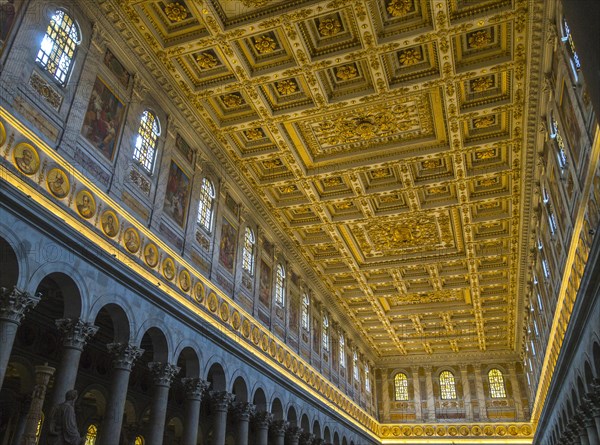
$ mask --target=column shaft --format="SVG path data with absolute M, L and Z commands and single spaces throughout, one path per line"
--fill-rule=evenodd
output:
M 521 394 L 520 387 L 516 370 L 516 365 L 512 362 L 508 367 L 512 390 L 516 413 L 516 420 L 521 420 L 523 416 L 522 399 Z
M 429 366 L 425 367 L 426 377 L 426 386 L 427 408 L 428 411 L 427 416 L 427 420 L 430 422 L 435 419 L 435 401 L 433 389 L 432 368 Z
M 166 418 L 169 389 L 174 376 L 179 372 L 180 368 L 174 365 L 167 363 L 166 364 L 154 362 L 147 364 L 154 376 L 154 393 L 152 399 L 150 413 L 150 423 L 147 441 L 147 445 L 162 445 Z
M 466 365 L 460 365 L 460 370 L 463 387 L 464 402 L 465 410 L 465 414 L 467 421 L 473 421 L 473 417 L 472 400 L 470 383 Z
M 208 382 L 193 378 L 184 378 L 182 380 L 186 390 L 185 417 L 182 436 L 181 445 L 197 445 L 197 439 L 202 396 L 209 386 Z
M 130 374 L 133 362 L 143 354 L 143 349 L 127 344 L 113 343 L 106 346 L 115 357 L 113 364 L 114 367 L 111 378 L 109 395 L 105 411 L 105 415 L 97 437 L 96 445 L 114 445 L 119 443 L 124 410 Z
M 475 377 L 476 387 L 480 416 L 480 420 L 487 420 L 486 398 L 484 393 L 483 386 L 483 382 L 480 367 L 475 366 Z
M 414 404 L 416 420 L 421 421 L 423 420 L 421 391 L 420 381 L 419 374 L 419 367 L 412 367 L 411 371 L 413 382 Z
M 225 441 L 227 421 L 227 414 L 229 405 L 235 398 L 235 396 L 224 391 L 220 392 L 213 391 L 210 393 L 211 399 L 213 422 L 213 436 L 212 445 L 224 445 Z

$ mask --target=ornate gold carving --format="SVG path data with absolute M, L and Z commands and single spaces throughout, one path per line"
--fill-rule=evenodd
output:
M 467 38 L 468 48 L 474 48 L 478 49 L 487 46 L 492 43 L 492 37 L 489 30 L 478 30 L 480 31 L 475 31 L 468 34 Z
M 423 60 L 423 56 L 421 48 L 417 47 L 418 48 L 410 48 L 403 50 L 398 53 L 398 57 L 400 65 L 405 67 L 417 64 Z
M 279 191 L 283 194 L 289 194 L 294 192 L 298 190 L 298 188 L 297 186 L 293 184 L 289 184 L 289 185 L 280 186 L 279 189 Z
M 276 90 L 283 96 L 289 95 L 294 93 L 298 91 L 298 85 L 294 79 L 286 79 L 275 83 Z
M 184 20 L 189 16 L 189 12 L 185 6 L 177 2 L 173 2 L 175 3 L 170 3 L 165 5 L 164 10 L 165 14 L 170 21 L 174 23 L 178 23 Z
M 352 79 L 358 76 L 358 72 L 354 64 L 349 64 L 339 67 L 338 66 L 335 70 L 336 77 L 340 79 L 341 80 L 347 80 Z
M 494 76 L 485 76 L 479 77 L 474 79 L 470 81 L 470 86 L 472 91 L 478 92 L 482 92 L 487 90 L 493 87 L 495 82 L 494 81 Z
M 387 12 L 393 17 L 402 17 L 406 15 L 413 9 L 414 9 L 413 0 L 390 0 L 387 4 Z
M 323 180 L 323 184 L 328 187 L 333 187 L 338 186 L 343 184 L 343 180 L 341 177 L 337 176 L 335 177 L 330 177 L 326 178 Z
M 486 116 L 482 117 L 473 119 L 473 124 L 474 128 L 481 129 L 486 128 L 492 126 L 496 124 L 496 120 L 495 116 Z
M 423 162 L 422 160 L 421 165 L 423 169 L 433 169 L 438 168 L 442 166 L 442 160 L 440 159 L 429 159 L 424 161 Z
M 278 158 L 270 160 L 266 160 L 262 162 L 264 168 L 267 169 L 274 169 L 283 166 L 283 162 Z
M 488 150 L 483 150 L 475 152 L 475 159 L 478 160 L 485 160 L 493 158 L 496 156 L 496 150 L 494 149 L 486 149 Z
M 261 128 L 252 128 L 250 129 L 244 130 L 244 135 L 248 140 L 253 141 L 259 140 L 264 138 L 266 136 Z
M 391 176 L 391 174 L 389 168 L 382 168 L 371 171 L 371 177 L 375 179 L 379 179 Z
M 418 220 L 408 220 L 391 224 L 386 221 L 368 225 L 366 231 L 376 250 L 383 251 L 402 249 L 409 247 L 415 247 L 425 245 L 435 245 L 439 243 L 439 235 L 436 223 L 428 218 L 422 218 Z
M 29 82 L 32 88 L 49 104 L 56 110 L 59 110 L 63 97 L 56 91 L 40 76 L 34 71 L 30 77 Z
M 479 186 L 488 187 L 495 185 L 498 183 L 498 178 L 496 177 L 493 177 L 489 178 L 483 178 L 477 181 L 477 183 Z
M 269 36 L 263 35 L 261 36 L 254 37 L 253 42 L 255 48 L 259 54 L 267 54 L 273 52 L 277 48 L 277 44 L 275 40 Z
M 221 96 L 221 100 L 226 107 L 229 108 L 237 108 L 243 105 L 245 102 L 242 96 L 238 93 L 233 93 Z
M 267 5 L 271 0 L 240 0 L 243 5 L 247 7 L 261 7 Z
M 319 20 L 318 30 L 319 34 L 323 37 L 328 37 L 333 36 L 337 34 L 342 30 L 342 26 L 338 19 L 334 17 L 326 18 Z
M 195 55 L 195 59 L 198 65 L 202 69 L 210 69 L 216 67 L 219 63 L 218 59 L 214 55 L 209 52 L 205 51 Z

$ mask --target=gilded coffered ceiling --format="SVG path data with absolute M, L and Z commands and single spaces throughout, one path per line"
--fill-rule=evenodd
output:
M 528 234 L 532 157 L 525 149 L 527 138 L 526 90 L 529 73 L 529 2 L 522 0 L 207 0 L 108 0 L 100 4 L 103 12 L 119 29 L 175 104 L 211 138 L 218 156 L 227 158 L 239 177 L 244 177 L 271 216 L 279 223 L 381 360 L 403 357 L 443 357 L 458 353 L 476 355 L 518 350 L 526 274 Z

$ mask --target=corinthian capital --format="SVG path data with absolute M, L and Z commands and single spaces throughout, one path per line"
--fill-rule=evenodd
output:
M 286 432 L 286 436 L 291 442 L 295 442 L 296 444 L 299 439 L 302 432 L 301 428 L 293 425 L 288 427 Z
M 262 412 L 255 412 L 253 419 L 254 424 L 259 428 L 264 428 L 264 429 L 268 428 L 274 416 L 270 413 L 265 411 L 260 411 Z
M 36 306 L 39 302 L 41 298 L 41 294 L 39 293 L 33 296 L 26 292 L 19 290 L 16 286 L 11 290 L 4 288 L 0 288 L 0 320 L 4 320 L 19 324 L 24 316 L 27 310 Z
M 114 368 L 119 369 L 130 370 L 135 360 L 136 360 L 143 354 L 144 350 L 138 347 L 128 343 L 111 343 L 106 345 L 108 350 L 113 356 L 113 364 Z
M 305 432 L 303 432 L 300 436 L 299 444 L 302 445 L 312 445 L 315 438 L 313 434 Z
M 170 386 L 173 378 L 179 373 L 180 367 L 169 363 L 153 362 L 149 362 L 148 366 L 153 376 L 155 385 L 162 386 Z
M 203 395 L 208 389 L 210 387 L 210 383 L 201 379 L 197 378 L 182 378 L 182 382 L 185 388 L 186 396 L 187 399 L 196 400 L 201 400 Z
M 214 410 L 224 412 L 228 411 L 229 406 L 235 399 L 235 395 L 232 394 L 225 391 L 211 391 L 210 393 L 211 405 Z
M 281 436 L 285 435 L 286 430 L 289 426 L 289 422 L 282 420 L 276 420 L 272 421 L 270 426 L 271 432 L 273 435 L 277 436 Z
M 234 417 L 238 420 L 243 421 L 249 421 L 250 417 L 255 413 L 255 405 L 247 402 L 236 402 L 232 405 Z
M 99 327 L 90 322 L 85 322 L 80 319 L 72 319 L 67 318 L 55 320 L 56 327 L 63 333 L 63 342 L 64 346 L 77 349 L 82 350 L 88 339 L 95 335 L 99 328 Z

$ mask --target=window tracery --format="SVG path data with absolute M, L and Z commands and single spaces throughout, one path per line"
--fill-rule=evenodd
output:
M 277 269 L 276 275 L 275 292 L 275 303 L 281 306 L 284 306 L 285 281 L 285 270 L 281 264 L 278 264 Z
M 455 379 L 453 373 L 449 371 L 442 371 L 439 376 L 441 400 L 453 400 L 457 398 L 456 391 L 455 383 Z
M 302 305 L 301 324 L 303 329 L 307 331 L 311 330 L 310 329 L 310 316 L 309 312 L 310 308 L 310 299 L 306 291 L 303 295 L 302 301 Z
M 495 368 L 488 371 L 488 378 L 490 390 L 490 394 L 491 398 L 505 398 L 506 394 L 504 378 L 502 373 L 499 369 Z
M 394 399 L 397 401 L 405 401 L 409 400 L 408 393 L 408 379 L 405 373 L 399 372 L 394 377 Z
M 242 255 L 242 264 L 243 268 L 248 274 L 253 275 L 254 273 L 254 261 L 255 239 L 254 232 L 247 226 L 245 230 L 244 241 L 244 245 Z
M 133 157 L 134 161 L 137 161 L 148 174 L 152 174 L 155 165 L 156 151 L 158 139 L 160 132 L 159 122 L 155 114 L 146 109 L 142 115 L 135 143 Z
M 97 436 L 97 426 L 94 424 L 90 424 L 87 429 L 84 444 L 87 445 L 95 445 Z
M 326 313 L 323 318 L 322 327 L 322 346 L 324 351 L 327 352 L 329 351 L 330 345 L 329 347 L 330 342 L 329 335 L 329 319 Z
M 345 345 L 345 337 L 343 333 L 341 333 L 340 336 L 339 351 L 340 361 L 340 365 L 342 368 L 346 368 L 346 364 Z
M 199 201 L 199 205 L 197 221 L 206 231 L 210 232 L 212 228 L 213 211 L 215 195 L 215 190 L 211 181 L 207 178 L 203 178 L 201 186 Z

